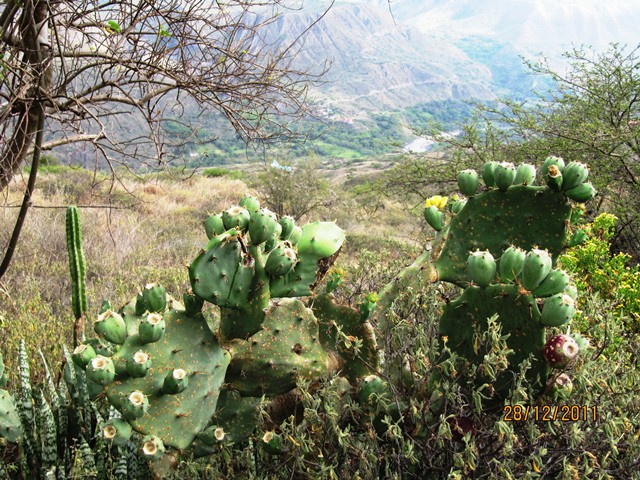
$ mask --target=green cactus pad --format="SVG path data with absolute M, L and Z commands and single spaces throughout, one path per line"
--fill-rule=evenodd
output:
M 333 295 L 329 293 L 316 296 L 312 303 L 312 308 L 319 324 L 320 339 L 325 350 L 334 352 L 342 359 L 340 369 L 343 375 L 354 383 L 365 376 L 374 373 L 377 369 L 380 362 L 375 334 L 372 326 L 368 321 L 362 322 L 360 313 L 354 309 L 347 306 L 335 304 Z M 353 346 L 358 341 L 363 342 L 360 350 L 356 352 Z M 345 337 L 338 337 L 338 328 L 342 333 Z
M 193 291 L 197 296 L 221 307 L 237 308 L 248 303 L 252 281 L 254 276 L 253 259 L 248 253 L 246 244 L 242 235 L 227 232 L 216 237 L 215 241 L 210 242 L 213 246 L 196 257 L 189 268 L 190 279 Z
M 122 347 L 113 357 L 118 372 L 126 371 L 126 360 L 137 351 L 145 351 L 153 361 L 153 366 L 144 378 L 132 378 L 120 372 L 114 382 L 107 385 L 106 393 L 110 403 L 120 410 L 124 401 L 135 389 L 145 394 L 149 404 L 145 415 L 131 421 L 132 426 L 137 432 L 158 436 L 166 445 L 181 449 L 188 447 L 193 441 L 196 435 L 206 427 L 212 414 L 215 410 L 220 390 L 230 359 L 229 353 L 222 349 L 201 315 L 188 316 L 177 302 L 171 301 L 172 308 L 165 312 L 166 329 L 162 339 L 154 343 L 143 343 L 137 334 L 130 335 Z M 189 373 L 189 386 L 176 395 L 164 394 L 162 390 L 166 375 L 176 369 L 183 369 Z M 122 310 L 130 312 L 125 317 L 135 330 L 140 320 L 130 316 L 131 304 Z
M 505 192 L 490 190 L 469 199 L 464 209 L 451 219 L 449 226 L 442 231 L 442 236 L 439 242 L 440 248 L 434 248 L 435 264 L 440 280 L 456 283 L 467 281 L 466 266 L 469 251 L 488 250 L 495 258 L 499 258 L 504 250 L 513 244 L 528 251 L 535 246 L 546 249 L 555 257 L 562 252 L 566 243 L 566 224 L 571 212 L 571 205 L 563 198 L 562 194 L 544 187 L 528 186 L 513 186 Z
M 481 364 L 486 353 L 476 347 L 474 340 L 474 331 L 485 331 L 488 324 L 486 320 L 497 313 L 499 322 L 502 327 L 502 335 L 509 335 L 506 341 L 508 347 L 514 351 L 509 357 L 509 369 L 499 374 L 494 386 L 502 399 L 509 392 L 520 363 L 533 356 L 532 368 L 527 372 L 527 378 L 537 389 L 542 389 L 548 374 L 548 368 L 542 356 L 542 351 L 545 341 L 545 328 L 540 322 L 541 316 L 534 297 L 530 294 L 523 294 L 517 285 L 492 285 L 486 288 L 469 287 L 455 300 L 445 305 L 439 326 L 439 331 L 442 338 L 446 337 L 447 347 L 474 364 Z M 477 381 L 481 384 L 488 380 L 480 377 Z
M 261 402 L 261 397 L 243 397 L 236 391 L 223 389 L 218 402 L 217 410 L 211 421 L 211 427 L 207 428 L 198 438 L 208 445 L 214 445 L 218 440 L 216 437 L 216 428 L 222 428 L 225 434 L 224 440 L 236 443 L 246 439 L 252 434 L 258 424 L 259 416 L 259 412 L 258 408 Z
M 22 429 L 20 419 L 17 412 L 14 400 L 10 393 L 8 391 L 0 389 L 0 437 L 11 443 L 18 443 L 22 437 Z
M 264 319 L 263 329 L 246 340 L 234 340 L 227 344 L 232 356 L 226 380 L 235 389 L 245 396 L 275 395 L 286 392 L 295 387 L 298 378 L 316 378 L 328 370 L 328 357 L 321 344 L 318 323 L 312 312 L 298 299 L 284 299 L 268 308 Z

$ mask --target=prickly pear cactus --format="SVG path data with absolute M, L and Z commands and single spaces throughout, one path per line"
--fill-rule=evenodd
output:
M 4 370 L 4 365 L 2 360 L 2 356 L 0 353 L 0 438 L 4 438 L 7 442 L 17 443 L 22 438 L 22 431 L 20 421 L 13 397 L 8 391 L 3 389 L 6 386 L 7 380 Z
M 583 202 L 591 199 L 596 191 L 586 182 L 588 171 L 584 165 L 571 162 L 566 167 L 561 159 L 552 156 L 544 162 L 541 174 L 543 186 L 535 186 L 535 168 L 525 163 L 516 168 L 513 164 L 489 162 L 484 166 L 481 177 L 486 185 L 481 189 L 478 172 L 466 170 L 458 175 L 459 189 L 467 195 L 467 199 L 435 197 L 425 203 L 425 219 L 437 231 L 432 250 L 421 256 L 381 292 L 377 318 L 382 329 L 390 328 L 386 315 L 399 292 L 408 286 L 439 281 L 450 282 L 462 288 L 460 296 L 444 306 L 439 326 L 442 343 L 463 359 L 474 364 L 480 364 L 486 353 L 478 346 L 477 335 L 487 329 L 487 320 L 496 314 L 511 353 L 508 367 L 493 383 L 497 402 L 506 395 L 522 362 L 532 360 L 527 374 L 532 385 L 539 391 L 544 388 L 549 372 L 543 353 L 547 328 L 567 326 L 575 312 L 575 292 L 566 273 L 554 268 L 557 257 L 566 248 L 576 244 L 575 235 L 569 239 L 569 225 L 577 216 L 582 207 L 572 204 L 571 200 Z M 489 381 L 479 377 L 481 383 Z
M 300 297 L 310 296 L 334 261 L 344 241 L 344 232 L 331 222 L 316 222 L 300 227 L 289 217 L 278 218 L 251 197 L 246 197 L 236 206 L 206 219 L 205 228 L 209 241 L 188 268 L 192 290 L 183 296 L 184 305 L 173 299 L 159 285 L 149 284 L 128 304 L 116 313 L 106 302 L 93 326 L 100 339 L 86 342 L 74 350 L 73 361 L 86 371 L 91 390 L 105 394 L 111 404 L 120 411 L 123 421 L 109 423 L 108 434 L 122 442 L 135 430 L 146 437 L 142 451 L 151 460 L 157 460 L 168 446 L 182 450 L 192 445 L 197 454 L 205 454 L 219 442 L 241 441 L 252 433 L 258 421 L 258 408 L 261 401 L 273 399 L 294 389 L 300 379 L 318 379 L 329 372 L 344 369 L 353 381 L 369 374 L 378 366 L 375 339 L 370 323 L 354 309 L 335 306 L 329 293 L 305 303 Z M 213 332 L 202 313 L 205 301 L 219 307 L 220 318 Z M 360 338 L 364 347 L 358 352 L 339 346 L 338 330 L 357 342 Z

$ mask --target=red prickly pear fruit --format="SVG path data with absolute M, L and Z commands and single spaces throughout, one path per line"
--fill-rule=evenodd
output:
M 576 187 L 566 191 L 565 194 L 569 199 L 579 202 L 586 202 L 590 200 L 595 196 L 597 192 L 591 183 L 583 183 Z
M 513 183 L 516 174 L 516 170 L 514 164 L 509 162 L 501 162 L 496 165 L 494 172 L 494 177 L 495 183 L 499 190 L 506 191 Z
M 477 172 L 474 170 L 469 169 L 467 170 L 463 170 L 458 173 L 457 179 L 459 188 L 462 193 L 467 196 L 471 197 L 475 195 L 478 189 L 479 185 L 479 178 Z
M 434 230 L 439 231 L 444 227 L 444 223 L 442 211 L 441 213 L 436 206 L 425 207 L 423 214 L 426 221 Z
M 549 273 L 552 267 L 552 259 L 547 250 L 533 249 L 526 254 L 523 265 L 522 274 L 522 286 L 529 291 L 533 291 L 546 277 Z
M 491 188 L 495 187 L 495 174 L 494 176 L 495 169 L 498 163 L 499 162 L 491 161 L 485 163 L 483 167 L 482 178 L 484 182 L 487 187 Z
M 570 296 L 564 293 L 562 293 L 546 298 L 544 301 L 541 316 L 541 323 L 546 326 L 552 327 L 559 326 L 569 323 L 575 314 L 575 302 Z
M 545 359 L 549 364 L 551 366 L 557 368 L 563 368 L 572 362 L 578 355 L 580 348 L 577 342 L 570 336 L 564 334 L 555 336 L 548 340 L 543 348 L 543 354 Z
M 467 261 L 467 269 L 473 283 L 474 283 L 483 288 L 487 287 L 494 280 L 496 272 L 496 263 L 490 252 L 486 251 L 477 251 L 470 254 Z
M 562 189 L 566 191 L 570 190 L 582 184 L 587 179 L 589 172 L 588 167 L 584 164 L 580 162 L 569 162 L 562 171 L 563 177 L 563 182 Z
M 520 248 L 513 246 L 504 251 L 499 261 L 499 270 L 501 282 L 506 283 L 513 282 L 521 272 L 523 268 L 526 252 Z
M 536 175 L 536 170 L 534 165 L 524 163 L 518 166 L 515 177 L 513 181 L 514 185 L 532 185 L 535 183 Z

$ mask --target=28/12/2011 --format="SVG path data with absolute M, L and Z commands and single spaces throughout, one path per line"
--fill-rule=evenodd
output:
M 571 405 L 505 405 L 503 408 L 503 420 L 517 422 L 530 420 L 539 421 L 559 421 L 564 422 L 593 421 L 597 421 L 597 406 Z

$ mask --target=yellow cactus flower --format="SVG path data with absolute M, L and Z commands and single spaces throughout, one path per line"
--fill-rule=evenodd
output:
M 436 195 L 429 198 L 425 201 L 425 207 L 427 208 L 431 206 L 435 206 L 438 210 L 443 210 L 447 203 L 448 199 L 448 197 L 443 197 L 439 195 Z

